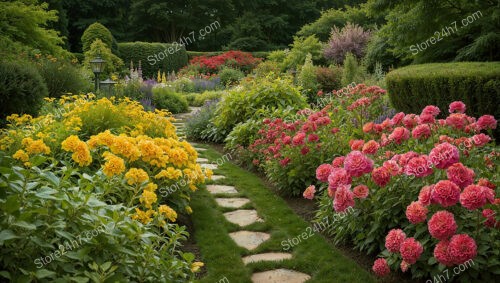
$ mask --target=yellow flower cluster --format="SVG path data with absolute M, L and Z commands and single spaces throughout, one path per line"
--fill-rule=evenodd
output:
M 107 151 L 103 154 L 103 156 L 106 161 L 106 163 L 101 167 L 103 167 L 103 171 L 106 176 L 111 177 L 118 175 L 125 171 L 125 169 L 126 169 L 124 160 L 111 153 Z
M 177 212 L 167 205 L 160 205 L 158 209 L 158 211 L 162 214 L 169 220 L 172 222 L 175 222 L 177 218 Z
M 34 139 L 28 137 L 23 139 L 21 144 L 25 149 L 27 153 L 31 155 L 40 154 L 50 154 L 51 150 L 50 149 L 41 139 L 39 140 L 32 140 Z
M 191 268 L 190 268 L 193 273 L 199 272 L 200 268 L 204 266 L 204 263 L 202 262 L 194 262 L 191 264 Z
M 157 199 L 157 195 L 153 192 L 149 190 L 144 190 L 141 197 L 140 198 L 140 203 L 144 205 L 146 208 L 151 209 L 153 204 L 156 203 Z
M 147 173 L 142 169 L 134 168 L 132 168 L 128 170 L 128 171 L 125 175 L 125 180 L 126 178 L 128 184 L 130 185 L 134 185 L 141 184 L 149 180 L 149 177 Z
M 174 167 L 168 167 L 166 170 L 164 169 L 154 176 L 155 179 L 159 179 L 164 178 L 172 180 L 176 180 L 180 178 L 183 174 L 181 170 L 173 168 Z
M 151 217 L 155 215 L 157 213 L 153 210 L 151 210 L 143 211 L 138 208 L 135 209 L 136 213 L 132 216 L 132 219 L 137 220 L 143 223 L 144 224 L 148 224 L 152 219 Z
M 75 135 L 71 135 L 62 142 L 61 145 L 62 149 L 66 151 L 73 152 L 72 159 L 80 166 L 89 166 L 92 162 L 92 157 L 89 148 L 86 143 L 82 141 Z
M 13 156 L 13 158 L 21 161 L 25 163 L 24 164 L 25 166 L 29 166 L 32 164 L 29 161 L 29 155 L 23 150 L 18 150 Z

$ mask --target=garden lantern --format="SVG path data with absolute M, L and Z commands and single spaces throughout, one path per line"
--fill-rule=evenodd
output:
M 102 88 L 107 94 L 111 95 L 113 87 L 117 82 L 112 80 L 109 78 L 105 80 L 100 82 L 100 86 L 102 86 Z
M 105 61 L 98 55 L 95 59 L 91 60 L 90 63 L 92 70 L 92 71 L 95 75 L 95 90 L 96 92 L 99 88 L 99 85 L 98 76 L 103 70 L 104 65 Z

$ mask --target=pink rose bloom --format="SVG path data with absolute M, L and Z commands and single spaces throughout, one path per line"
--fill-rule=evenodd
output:
M 453 260 L 450 256 L 448 250 L 449 244 L 449 240 L 441 240 L 435 247 L 434 252 L 434 256 L 438 262 L 448 267 L 453 266 Z
M 369 194 L 369 188 L 365 185 L 359 185 L 355 187 L 354 186 L 353 193 L 355 198 L 361 199 L 365 199 Z
M 400 265 L 401 270 L 404 274 L 407 270 L 408 272 L 408 270 L 411 265 L 408 263 L 404 261 L 402 261 Z
M 482 212 L 482 216 L 487 219 L 486 220 L 484 224 L 487 227 L 491 227 L 489 228 L 495 227 L 496 222 L 495 217 L 496 212 L 491 209 L 484 209 Z
M 406 238 L 406 234 L 400 229 L 393 229 L 391 230 L 390 230 L 385 239 L 385 246 L 389 252 L 395 253 L 399 253 L 401 244 Z
M 458 202 L 460 198 L 460 194 L 461 190 L 456 184 L 450 181 L 446 180 L 442 180 L 435 184 L 431 194 L 431 199 L 432 203 L 436 203 L 441 205 L 444 207 L 448 207 L 454 205 Z
M 397 144 L 401 144 L 403 140 L 408 140 L 410 136 L 410 134 L 409 130 L 403 127 L 398 127 L 394 129 L 394 130 L 389 136 L 389 140 L 393 141 Z
M 294 136 L 292 140 L 292 144 L 295 146 L 299 145 L 303 145 L 304 144 L 304 140 L 306 136 L 306 134 L 302 132 L 299 132 Z
M 350 185 L 352 181 L 351 177 L 344 168 L 332 168 L 332 169 L 329 176 L 328 177 L 329 188 L 333 189 L 334 190 L 338 188 L 340 186 L 346 185 Z
M 301 154 L 303 155 L 307 155 L 309 153 L 310 149 L 306 146 L 305 145 L 302 149 L 301 147 Z
M 398 161 L 400 166 L 404 168 L 407 164 L 412 158 L 420 156 L 418 153 L 411 151 L 410 151 L 406 153 L 401 155 L 400 156 Z
M 308 137 L 308 141 L 311 142 L 315 142 L 319 140 L 319 136 L 315 134 L 310 134 Z
M 475 135 L 471 138 L 473 142 L 476 146 L 481 147 L 485 145 L 491 141 L 491 138 L 487 135 L 483 133 L 481 133 L 476 135 Z
M 477 122 L 478 127 L 482 130 L 487 129 L 496 129 L 497 123 L 496 119 L 491 115 L 484 115 L 480 117 Z
M 465 113 L 466 109 L 466 105 L 461 101 L 453 101 L 449 106 L 449 113 L 455 113 L 453 112 L 461 113 Z
M 447 175 L 448 179 L 458 185 L 462 189 L 472 184 L 475 176 L 475 174 L 473 170 L 468 168 L 461 163 L 456 163 L 447 168 Z
M 429 185 L 431 186 L 424 186 L 419 193 L 418 200 L 422 205 L 427 206 L 431 204 L 431 196 L 434 185 Z
M 333 166 L 329 164 L 321 164 L 316 170 L 316 177 L 319 181 L 323 182 L 327 182 L 328 180 L 328 178 L 333 168 Z
M 374 265 L 373 263 L 372 269 L 377 276 L 382 277 L 386 276 L 387 275 L 390 273 L 390 269 L 385 259 L 381 258 L 380 258 L 376 260 L 375 259 Z
M 369 141 L 363 145 L 362 150 L 363 153 L 368 154 L 376 154 L 378 150 L 380 147 L 379 143 L 373 140 L 371 140 Z
M 413 224 L 417 224 L 425 221 L 427 217 L 428 209 L 419 202 L 415 202 L 415 201 L 408 205 L 406 211 L 406 216 L 409 221 Z
M 484 178 L 480 178 L 478 182 L 479 187 L 480 186 L 484 186 L 489 188 L 493 190 L 496 189 L 496 185 L 489 181 L 488 179 Z
M 291 144 L 291 140 L 292 140 L 290 136 L 286 136 L 282 139 L 283 143 L 283 144 L 287 145 Z
M 354 177 L 359 177 L 366 173 L 370 173 L 372 171 L 374 162 L 363 154 L 362 152 L 358 151 L 352 151 L 347 155 L 344 163 L 344 167 L 348 174 Z
M 429 157 L 433 164 L 439 169 L 445 169 L 459 161 L 459 151 L 457 147 L 447 142 L 438 145 L 431 150 Z
M 336 168 L 340 168 L 345 166 L 344 165 L 345 157 L 343 156 L 339 156 L 341 157 L 336 157 L 332 162 L 332 166 Z
M 411 129 L 417 125 L 418 123 L 418 119 L 417 115 L 413 114 L 407 114 L 403 119 L 403 125 L 407 128 Z
M 436 106 L 432 105 L 428 105 L 423 109 L 421 114 L 429 114 L 433 116 L 437 116 L 440 112 L 440 109 Z
M 421 114 L 418 118 L 418 123 L 421 124 L 434 124 L 435 122 L 435 116 L 434 116 L 430 114 Z
M 349 190 L 349 186 L 341 186 L 339 187 L 338 187 L 335 193 L 335 198 L 333 202 L 333 206 L 335 211 L 338 212 L 344 212 L 348 207 L 352 207 L 355 205 L 353 193 Z
M 280 161 L 280 165 L 283 167 L 284 167 L 290 163 L 291 161 L 292 160 L 288 157 L 285 158 Z
M 429 175 L 433 173 L 433 171 L 431 167 L 431 163 L 427 156 L 425 155 L 420 155 L 422 156 L 414 157 L 409 160 L 407 164 L 404 169 L 406 175 L 411 176 L 420 177 L 424 177 Z
M 396 126 L 402 123 L 403 120 L 405 116 L 405 113 L 401 112 L 397 113 L 391 120 L 391 124 L 392 126 Z
M 400 248 L 400 252 L 403 259 L 403 260 L 409 264 L 414 264 L 419 258 L 423 252 L 423 246 L 417 241 L 412 237 L 405 239 L 402 243 Z
M 431 135 L 431 131 L 430 126 L 426 124 L 422 124 L 415 127 L 412 131 L 412 137 L 415 139 L 422 139 L 422 138 L 426 139 L 430 137 Z
M 350 145 L 351 150 L 361 150 L 364 144 L 364 140 L 350 140 L 349 143 L 349 147 Z
M 474 210 L 480 208 L 489 202 L 490 203 L 494 203 L 495 194 L 493 190 L 487 187 L 475 185 L 468 185 L 463 191 L 460 195 L 460 201 L 461 205 L 469 210 Z
M 477 246 L 473 238 L 466 234 L 459 234 L 452 237 L 448 246 L 448 250 L 450 257 L 456 265 L 461 264 L 476 257 L 477 253 Z
M 380 167 L 373 169 L 371 176 L 372 176 L 372 179 L 378 186 L 383 187 L 389 183 L 391 178 L 391 175 L 389 171 L 384 167 Z
M 303 197 L 307 199 L 312 200 L 314 198 L 315 192 L 316 192 L 315 187 L 314 185 L 309 185 L 311 186 L 307 187 L 303 194 Z
M 467 122 L 466 116 L 465 114 L 457 113 L 452 113 L 454 114 L 450 114 L 446 119 L 446 125 L 459 130 L 464 129 L 465 126 L 468 121 Z
M 383 167 L 387 169 L 389 173 L 393 176 L 399 175 L 402 171 L 402 168 L 398 165 L 396 161 L 392 160 L 388 160 L 383 163 Z
M 373 129 L 375 124 L 373 123 L 375 122 L 369 122 L 364 125 L 363 126 L 363 132 L 366 133 L 370 133 Z
M 431 218 L 428 222 L 428 229 L 431 236 L 437 239 L 442 240 L 447 240 L 456 233 L 457 227 L 453 214 L 447 211 L 437 211 Z

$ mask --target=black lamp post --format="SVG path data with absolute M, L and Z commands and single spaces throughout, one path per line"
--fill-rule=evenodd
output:
M 92 70 L 95 75 L 95 90 L 96 92 L 99 88 L 99 80 L 98 75 L 102 72 L 105 61 L 98 55 L 95 59 L 91 60 L 90 63 Z

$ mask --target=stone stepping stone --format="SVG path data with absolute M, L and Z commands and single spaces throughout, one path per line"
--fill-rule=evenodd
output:
M 239 208 L 245 205 L 250 202 L 250 200 L 246 198 L 217 198 L 215 199 L 218 205 L 225 208 Z
M 197 151 L 205 151 L 208 149 L 202 148 L 193 148 Z
M 247 256 L 242 259 L 245 265 L 256 262 L 263 261 L 279 261 L 283 260 L 290 259 L 292 258 L 292 254 L 288 253 L 262 253 L 264 254 L 259 254 Z
M 237 211 L 233 211 L 225 213 L 224 214 L 225 218 L 230 222 L 238 225 L 242 227 L 258 222 L 263 222 L 263 221 L 258 215 L 256 210 L 235 210 Z
M 208 163 L 209 160 L 205 158 L 197 158 L 196 161 L 198 163 Z
M 218 185 L 207 185 L 207 190 L 212 194 L 237 194 L 238 192 L 235 188 L 234 186 Z
M 259 246 L 261 244 L 266 241 L 271 237 L 270 234 L 261 232 L 245 231 L 238 231 L 236 232 L 230 233 L 229 235 L 235 242 L 238 246 L 245 248 L 248 250 L 253 250 Z
M 215 181 L 219 180 L 224 179 L 227 177 L 220 175 L 212 175 L 211 178 L 211 180 Z
M 277 269 L 253 274 L 251 279 L 253 283 L 284 283 L 282 282 L 291 283 L 302 283 L 312 278 L 308 275 L 300 272 L 286 269 Z
M 213 170 L 218 169 L 218 166 L 215 164 L 211 164 L 204 163 L 200 164 L 200 167 L 205 169 L 209 169 Z

